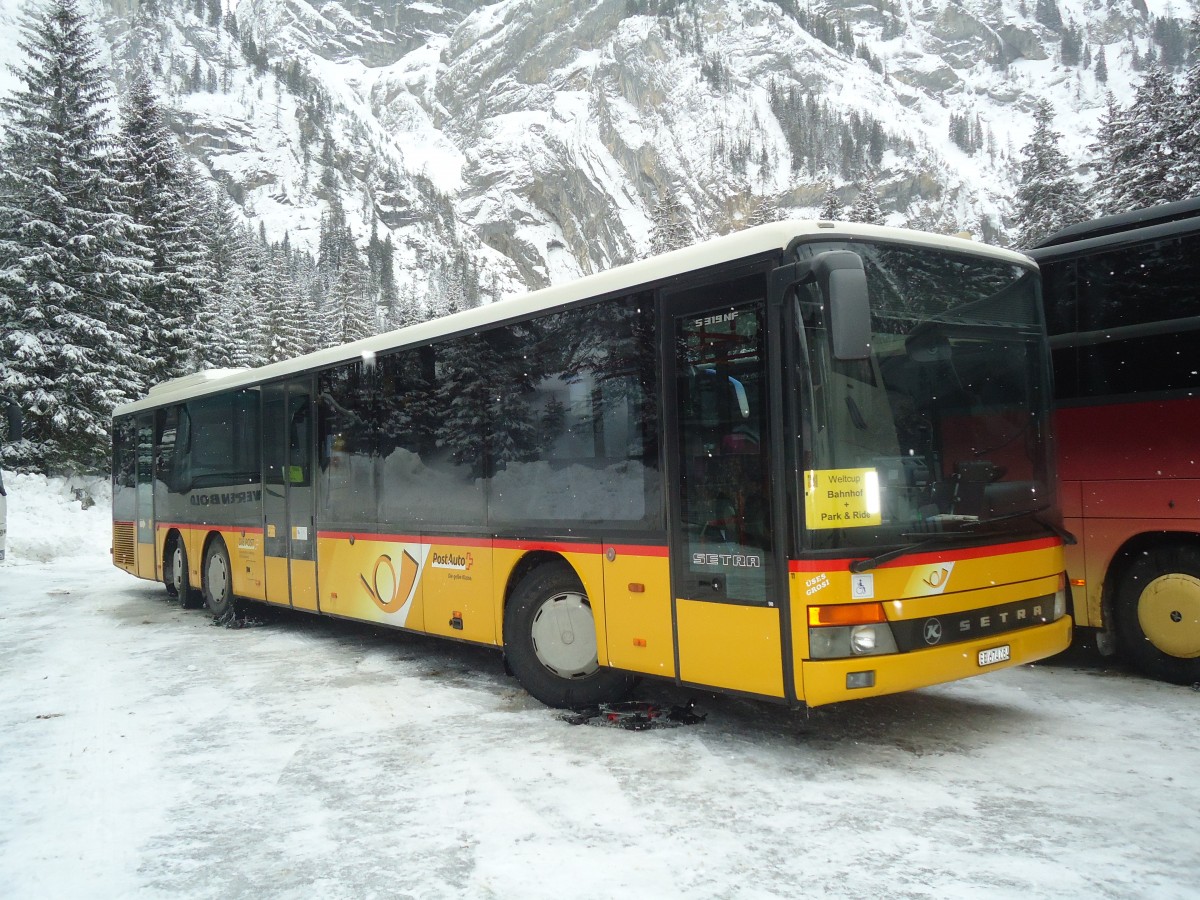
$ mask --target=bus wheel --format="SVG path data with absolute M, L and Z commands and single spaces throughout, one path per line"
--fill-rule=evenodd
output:
M 1144 552 L 1125 570 L 1117 586 L 1118 605 L 1116 627 L 1120 647 L 1129 660 L 1147 675 L 1177 684 L 1200 683 L 1200 549 L 1184 545 L 1167 545 Z
M 203 592 L 205 603 L 211 613 L 218 618 L 223 618 L 231 614 L 236 614 L 236 602 L 232 591 L 231 570 L 227 550 L 222 539 L 214 538 L 209 544 L 206 550 L 203 571 Z
M 598 665 L 595 624 L 590 603 L 575 573 L 564 563 L 542 565 L 524 577 L 516 588 L 505 611 L 504 636 L 506 659 L 513 673 L 521 684 L 532 696 L 549 706 L 563 708 L 590 706 L 621 700 L 632 687 L 633 679 L 626 674 Z
M 191 587 L 186 550 L 182 538 L 178 537 L 173 538 L 166 555 L 167 559 L 165 578 L 166 589 L 169 595 L 178 599 L 182 608 L 195 608 L 200 604 L 197 592 Z

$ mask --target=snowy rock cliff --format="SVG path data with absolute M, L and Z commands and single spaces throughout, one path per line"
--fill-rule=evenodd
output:
M 1006 241 L 1019 152 L 1032 130 L 1031 108 L 1042 97 L 1052 102 L 1067 154 L 1086 182 L 1088 151 L 1109 90 L 1126 102 L 1146 57 L 1173 63 L 1165 37 L 1194 15 L 1194 6 L 1158 0 L 986 0 L 834 0 L 809 6 L 797 0 L 506 0 L 492 3 L 335 0 L 242 0 L 224 20 L 214 2 L 165 0 L 136 7 L 108 0 L 105 25 L 118 67 L 132 68 L 131 36 L 146 31 L 161 90 L 187 148 L 272 238 L 314 243 L 321 214 L 338 201 L 364 242 L 372 232 L 392 234 L 402 290 L 419 299 L 432 297 L 431 278 L 459 285 L 468 304 L 598 271 L 649 253 L 652 225 L 668 206 L 681 211 L 688 234 L 697 239 L 739 228 L 754 217 L 815 215 L 829 185 L 848 203 L 870 178 L 889 224 L 918 224 Z

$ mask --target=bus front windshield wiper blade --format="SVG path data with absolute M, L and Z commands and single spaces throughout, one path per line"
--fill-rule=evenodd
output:
M 985 519 L 972 516 L 941 516 L 933 520 L 946 524 L 955 524 L 960 526 L 958 530 L 946 531 L 927 536 L 915 543 L 904 545 L 870 558 L 851 562 L 848 569 L 853 573 L 861 573 L 900 557 L 939 545 L 963 536 L 975 536 L 983 527 L 1008 520 L 1027 517 L 1062 539 L 1065 545 L 1074 545 L 1077 541 L 1074 535 L 1059 525 L 1043 518 L 1039 514 L 1050 508 L 1044 506 L 1030 510 L 1025 510 Z M 922 535 L 907 534 L 903 537 L 917 537 Z

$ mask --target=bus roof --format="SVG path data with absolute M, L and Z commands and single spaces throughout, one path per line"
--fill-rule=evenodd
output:
M 1177 221 L 1200 216 L 1200 197 L 1142 208 L 1123 213 L 1098 218 L 1066 227 L 1052 234 L 1037 245 L 1035 250 L 1057 246 Z
M 807 220 L 792 220 L 761 225 L 637 262 L 630 263 L 560 285 L 549 287 L 353 342 L 252 369 L 209 370 L 156 384 L 144 399 L 118 406 L 113 415 L 123 415 L 220 391 L 235 389 L 337 364 L 397 348 L 423 344 L 450 335 L 471 332 L 596 297 L 607 296 L 726 263 L 786 250 L 795 240 L 817 236 L 828 239 L 902 241 L 909 244 L 991 257 L 1018 264 L 1030 264 L 1028 256 L 966 239 L 903 229 L 854 223 Z

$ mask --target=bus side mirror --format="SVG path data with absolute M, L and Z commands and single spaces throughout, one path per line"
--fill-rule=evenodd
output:
M 12 399 L 7 399 L 8 441 L 15 442 L 21 440 L 23 433 L 23 417 L 19 406 L 16 401 Z
M 811 264 L 812 273 L 828 306 L 834 358 L 840 360 L 859 360 L 869 358 L 871 334 L 870 307 L 866 277 L 861 257 L 849 250 L 830 250 L 816 255 Z

